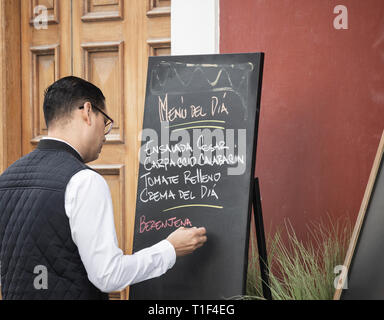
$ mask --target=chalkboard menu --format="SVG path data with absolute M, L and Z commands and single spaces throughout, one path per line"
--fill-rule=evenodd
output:
M 176 265 L 163 276 L 133 285 L 130 292 L 130 299 L 226 299 L 245 293 L 252 191 L 255 163 L 263 62 L 263 53 L 241 54 L 149 57 L 143 128 L 141 142 L 133 249 L 134 253 L 164 239 L 178 227 L 206 227 L 208 242 L 189 256 L 177 258 Z
M 335 293 L 335 299 L 350 300 L 375 299 L 384 299 L 384 278 L 383 274 L 384 266 L 384 174 L 383 162 L 384 141 L 384 131 L 377 152 L 361 206 L 344 264 L 341 268 L 336 269 L 339 273 L 336 279 L 335 283 L 338 287 Z

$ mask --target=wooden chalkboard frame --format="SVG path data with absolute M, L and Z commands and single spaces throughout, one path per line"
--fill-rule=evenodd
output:
M 347 272 L 349 270 L 355 253 L 355 249 L 357 245 L 363 226 L 364 221 L 374 188 L 378 173 L 383 160 L 384 148 L 384 131 L 383 131 L 377 152 L 374 161 L 369 178 L 365 192 L 354 228 L 348 250 L 345 259 L 343 266 L 346 267 Z M 339 278 L 338 283 L 338 287 L 335 292 L 334 296 L 334 300 L 340 300 L 343 290 L 345 282 L 348 278 L 348 274 L 342 272 Z

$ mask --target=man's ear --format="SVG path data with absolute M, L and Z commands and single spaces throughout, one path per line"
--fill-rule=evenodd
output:
M 82 114 L 82 119 L 87 122 L 88 125 L 91 125 L 91 118 L 92 106 L 90 102 L 85 102 L 83 106 L 85 107 L 82 110 L 81 108 Z

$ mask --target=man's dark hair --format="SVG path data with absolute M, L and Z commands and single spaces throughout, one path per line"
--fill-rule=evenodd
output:
M 74 76 L 71 76 L 60 79 L 55 82 L 45 90 L 43 107 L 45 120 L 48 128 L 54 121 L 63 120 L 69 117 L 73 110 L 79 107 L 88 101 L 92 105 L 101 109 L 105 109 L 105 98 L 101 90 L 90 82 Z M 97 109 L 93 108 L 93 111 L 97 113 Z

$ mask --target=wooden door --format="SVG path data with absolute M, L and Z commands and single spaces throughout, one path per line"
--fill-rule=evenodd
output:
M 111 191 L 114 209 L 116 229 L 120 248 L 127 254 L 131 253 L 132 245 L 137 183 L 139 139 L 139 135 L 142 125 L 148 55 L 159 55 L 170 54 L 170 0 L 22 0 L 24 4 L 21 9 L 22 101 L 22 153 L 26 154 L 34 149 L 39 141 L 47 133 L 42 110 L 44 89 L 57 79 L 69 75 L 81 77 L 97 85 L 104 93 L 109 114 L 115 121 L 113 129 L 107 137 L 107 141 L 98 160 L 90 164 L 94 168 L 107 180 Z M 36 29 L 33 23 L 34 9 L 39 5 L 45 6 L 48 11 L 48 29 Z M 110 294 L 110 299 L 128 299 L 128 290 Z

